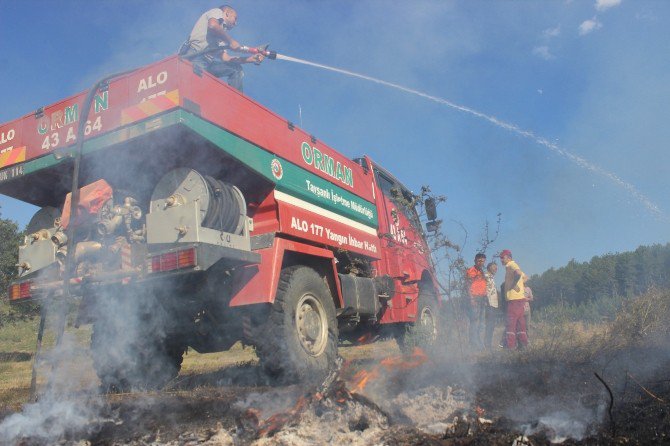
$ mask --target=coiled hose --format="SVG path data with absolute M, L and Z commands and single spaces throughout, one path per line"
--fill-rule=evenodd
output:
M 237 188 L 210 176 L 204 176 L 210 198 L 207 213 L 202 222 L 202 226 L 212 229 L 235 234 L 239 234 L 243 227 L 246 214 L 246 205 L 242 195 Z

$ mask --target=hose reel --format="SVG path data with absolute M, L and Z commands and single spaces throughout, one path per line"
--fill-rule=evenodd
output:
M 243 195 L 237 187 L 210 176 L 205 176 L 190 168 L 178 168 L 169 172 L 162 177 L 155 187 L 151 198 L 152 206 L 158 206 L 163 209 L 197 201 L 199 205 L 201 226 L 220 231 L 235 234 L 241 234 L 244 228 L 246 216 L 246 203 Z

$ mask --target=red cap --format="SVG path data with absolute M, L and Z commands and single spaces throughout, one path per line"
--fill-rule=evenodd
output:
M 506 249 L 500 252 L 500 257 L 502 258 L 504 256 L 509 256 L 511 259 L 512 255 L 512 254 L 510 250 Z

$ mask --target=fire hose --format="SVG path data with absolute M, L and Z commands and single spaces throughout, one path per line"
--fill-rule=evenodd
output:
M 78 123 L 75 148 L 65 154 L 73 159 L 72 170 L 70 211 L 71 221 L 66 230 L 67 238 L 67 252 L 72 254 L 66 257 L 62 280 L 64 287 L 63 300 L 59 303 L 57 311 L 58 315 L 55 329 L 56 333 L 56 347 L 61 345 L 66 323 L 66 313 L 68 309 L 66 301 L 71 298 L 71 276 L 75 269 L 74 258 L 74 234 L 76 223 L 76 218 L 80 195 L 79 180 L 86 125 L 95 94 L 101 89 L 107 88 L 110 81 L 115 78 L 137 70 L 135 68 L 106 76 L 96 82 L 89 90 L 83 102 L 82 113 Z M 30 391 L 30 397 L 33 402 L 37 399 L 37 366 L 39 357 L 41 353 L 43 333 L 45 328 L 45 322 L 47 315 L 47 307 L 42 305 L 36 350 L 33 361 Z M 57 365 L 52 364 L 52 370 Z
M 247 206 L 239 201 L 243 199 L 233 186 L 209 176 L 204 177 L 210 196 L 210 204 L 202 223 L 204 227 L 235 234 L 239 233 L 243 227 L 244 223 L 243 217 Z
M 235 51 L 243 52 L 251 54 L 259 54 L 275 61 L 278 55 L 276 51 L 268 50 L 269 44 L 265 44 L 257 47 L 241 46 Z M 227 49 L 223 47 L 209 47 L 199 51 L 190 54 L 186 54 L 188 47 L 179 50 L 179 55 L 186 60 L 191 60 L 197 57 L 221 51 Z

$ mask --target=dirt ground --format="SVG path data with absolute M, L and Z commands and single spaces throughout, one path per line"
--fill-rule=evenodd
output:
M 181 377 L 168 391 L 104 396 L 76 395 L 67 397 L 72 401 L 41 402 L 51 406 L 72 403 L 68 408 L 44 417 L 39 426 L 9 437 L 14 444 L 27 445 L 63 444 L 82 445 L 295 445 L 338 444 L 371 445 L 539 445 L 557 443 L 572 445 L 670 443 L 670 382 L 667 378 L 668 360 L 652 370 L 643 368 L 650 358 L 670 358 L 666 350 L 657 347 L 631 351 L 602 363 L 570 361 L 540 360 L 522 353 L 500 352 L 480 355 L 459 363 L 437 359 L 407 370 L 380 369 L 380 358 L 364 359 L 353 356 L 323 396 L 304 386 L 270 386 L 254 362 L 227 366 L 215 372 L 195 373 Z M 360 393 L 350 393 L 361 370 L 380 371 Z M 0 413 L 0 422 L 6 426 L 23 416 L 27 419 L 38 404 L 25 406 L 22 414 Z

